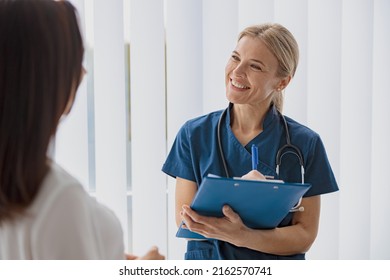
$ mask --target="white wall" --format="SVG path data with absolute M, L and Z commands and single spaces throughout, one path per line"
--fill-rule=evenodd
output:
M 372 73 L 370 73 L 372 80 L 371 96 L 372 112 L 370 128 L 371 132 L 371 155 L 369 168 L 371 175 L 369 185 L 371 190 L 370 197 L 370 235 L 369 256 L 373 259 L 390 259 L 390 243 L 386 241 L 390 233 L 389 220 L 385 217 L 389 210 L 390 186 L 388 178 L 388 172 L 390 153 L 388 146 L 388 139 L 390 139 L 390 127 L 387 122 L 390 120 L 389 99 L 389 90 L 386 82 L 389 76 L 390 55 L 389 50 L 390 42 L 389 21 L 390 1 L 384 0 L 374 1 L 373 22 Z
M 182 259 L 186 243 L 174 237 L 176 228 L 174 220 L 174 180 L 168 178 L 160 171 L 166 155 L 180 126 L 189 118 L 225 107 L 227 103 L 224 91 L 224 67 L 235 44 L 238 32 L 249 24 L 276 21 L 290 29 L 299 43 L 301 54 L 300 62 L 296 76 L 286 91 L 285 113 L 312 128 L 321 135 L 340 188 L 340 192 L 323 196 L 319 236 L 307 256 L 311 259 L 390 259 L 390 243 L 386 241 L 390 233 L 390 224 L 384 213 L 389 211 L 390 186 L 386 177 L 390 150 L 386 145 L 390 136 L 389 115 L 390 97 L 386 82 L 389 75 L 390 50 L 390 0 L 299 0 L 295 1 L 283 0 L 123 0 L 107 1 L 94 1 L 93 21 L 85 21 L 86 36 L 93 50 L 93 74 L 92 86 L 85 81 L 81 85 L 73 112 L 63 124 L 57 137 L 56 154 L 58 161 L 92 189 L 96 186 L 96 197 L 113 208 L 120 218 L 125 231 L 130 230 L 129 248 L 139 255 L 155 243 L 171 259 Z M 130 51 L 130 96 L 126 97 L 123 31 L 129 29 Z M 92 1 L 77 0 L 82 21 L 91 11 L 83 5 Z M 123 28 L 123 8 L 130 9 L 130 19 Z M 130 211 L 126 209 L 126 194 L 131 198 Z M 126 159 L 128 142 L 131 148 L 131 159 Z M 131 123 L 126 123 L 128 111 L 131 111 Z M 94 102 L 93 120 L 89 107 Z M 127 226 L 129 214 L 132 218 L 131 227 Z M 126 186 L 129 173 L 131 186 Z M 130 108 L 125 106 L 130 99 Z
M 195 0 L 188 1 L 174 0 L 166 0 L 166 7 L 166 80 L 167 84 L 166 101 L 166 125 L 167 139 L 164 152 L 167 153 L 173 142 L 177 132 L 185 121 L 202 113 L 203 100 L 202 95 L 202 73 L 203 67 L 202 58 L 202 2 Z M 171 178 L 167 178 L 168 198 L 168 252 L 170 257 L 181 258 L 185 244 L 185 240 L 180 240 L 175 237 L 177 227 L 173 219 L 175 215 L 175 203 L 174 199 L 175 187 L 175 180 Z
M 339 180 L 340 193 L 327 194 L 322 197 L 322 213 L 321 218 L 320 231 L 316 241 L 307 257 L 327 259 L 338 259 L 339 231 L 339 194 L 344 191 L 340 181 L 340 126 L 341 108 L 340 104 L 341 96 L 341 2 L 338 0 L 326 1 L 316 0 L 308 2 L 308 27 L 307 54 L 307 76 L 307 124 L 318 132 L 321 136 L 326 146 L 328 155 L 335 175 Z M 327 24 L 324 24 L 331 16 L 333 20 Z

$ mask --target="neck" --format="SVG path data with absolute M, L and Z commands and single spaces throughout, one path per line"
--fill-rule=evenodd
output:
M 266 114 L 270 107 L 261 106 L 261 107 L 258 106 L 235 104 L 232 109 L 231 114 L 231 128 L 234 134 L 241 144 L 244 146 L 260 133 L 263 131 L 263 124 Z

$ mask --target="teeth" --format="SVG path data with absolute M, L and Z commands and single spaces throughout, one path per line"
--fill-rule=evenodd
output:
M 246 86 L 239 83 L 233 80 L 231 80 L 232 85 L 238 88 L 244 89 L 248 89 L 250 87 L 246 87 Z

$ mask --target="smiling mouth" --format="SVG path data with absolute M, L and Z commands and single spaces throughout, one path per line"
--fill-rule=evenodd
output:
M 231 79 L 231 81 L 230 79 L 232 85 L 237 88 L 242 89 L 248 89 L 250 88 L 242 84 L 238 83 L 238 82 Z

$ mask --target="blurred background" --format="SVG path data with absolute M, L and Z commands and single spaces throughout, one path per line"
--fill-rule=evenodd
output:
M 386 216 L 390 211 L 390 185 L 388 175 L 390 152 L 388 145 L 390 137 L 390 92 L 388 88 L 390 57 L 390 0 L 130 0 L 72 0 L 78 9 L 85 42 L 85 66 L 87 73 L 78 91 L 78 95 L 71 114 L 62 123 L 55 140 L 54 157 L 66 169 L 77 177 L 92 195 L 112 209 L 121 221 L 128 251 L 140 255 L 155 244 L 169 259 L 183 259 L 186 242 L 175 237 L 176 229 L 174 218 L 174 180 L 161 173 L 161 167 L 179 129 L 186 120 L 228 106 L 225 96 L 224 73 L 225 65 L 236 43 L 238 33 L 248 25 L 275 21 L 287 27 L 295 36 L 300 47 L 300 63 L 295 77 L 286 90 L 284 114 L 310 127 L 321 135 L 340 188 L 339 192 L 322 196 L 322 204 L 319 236 L 307 255 L 307 259 L 390 259 L 390 219 Z

